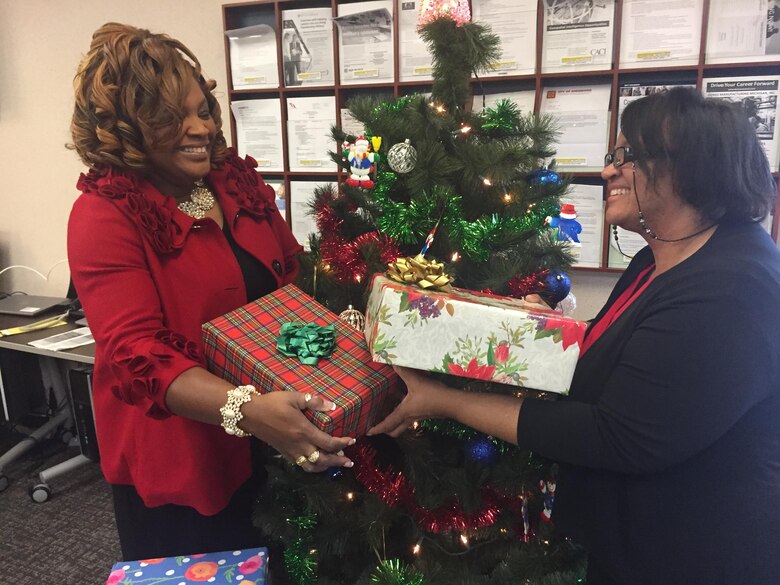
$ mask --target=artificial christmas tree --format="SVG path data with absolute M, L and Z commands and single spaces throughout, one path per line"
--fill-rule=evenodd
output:
M 568 293 L 568 279 L 562 271 L 572 262 L 565 242 L 559 242 L 544 220 L 556 213 L 567 182 L 544 164 L 554 155 L 555 128 L 551 118 L 523 114 L 508 100 L 476 113 L 471 107 L 471 75 L 487 69 L 498 56 L 498 39 L 485 27 L 469 21 L 468 3 L 461 0 L 425 1 L 419 31 L 432 50 L 434 79 L 431 96 L 411 95 L 383 101 L 362 96 L 349 103 L 352 114 L 364 124 L 364 136 L 347 136 L 334 128 L 334 137 L 343 148 L 333 156 L 350 179 L 336 188 L 319 188 L 313 208 L 319 232 L 311 241 L 311 252 L 303 260 L 300 287 L 351 323 L 359 323 L 353 309 L 365 310 L 371 276 L 399 259 L 432 264 L 438 276 L 461 288 L 498 295 L 540 293 L 557 303 Z M 576 583 L 582 577 L 583 556 L 575 544 L 557 535 L 549 519 L 555 484 L 555 466 L 517 448 L 449 421 L 422 421 L 398 440 L 385 437 L 360 438 L 348 453 L 355 467 L 312 476 L 290 466 L 273 467 L 255 519 L 265 532 L 283 543 L 288 580 L 297 585 L 321 584 L 436 585 Z M 526 393 L 532 390 L 463 378 L 448 378 L 446 382 L 478 392 Z M 505 346 L 495 343 L 492 357 L 502 359 Z

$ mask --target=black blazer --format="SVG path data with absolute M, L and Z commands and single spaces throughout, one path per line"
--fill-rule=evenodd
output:
M 553 510 L 554 524 L 583 544 L 619 583 L 657 585 L 780 584 L 780 251 L 761 226 L 752 224 L 721 225 L 707 243 L 689 259 L 657 277 L 578 362 L 569 397 L 557 401 L 525 400 L 518 421 L 518 444 L 562 463 Z M 649 246 L 638 253 L 621 278 L 595 322 L 653 259 Z

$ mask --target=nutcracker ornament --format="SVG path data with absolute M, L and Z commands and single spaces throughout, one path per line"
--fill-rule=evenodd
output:
M 371 152 L 368 140 L 364 137 L 360 135 L 349 147 L 349 151 L 347 155 L 347 159 L 349 163 L 351 172 L 350 176 L 346 181 L 348 185 L 369 189 L 373 187 L 374 183 L 371 177 L 371 173 L 375 166 L 379 161 L 379 156 L 376 152 Z

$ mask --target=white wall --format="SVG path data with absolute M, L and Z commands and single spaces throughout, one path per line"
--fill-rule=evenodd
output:
M 184 2 L 180 0 L 0 0 L 0 269 L 13 264 L 25 264 L 45 274 L 57 262 L 66 258 L 66 226 L 68 214 L 76 195 L 75 182 L 84 168 L 76 154 L 63 146 L 70 141 L 69 126 L 73 103 L 72 79 L 81 57 L 87 52 L 93 31 L 106 22 L 115 21 L 169 34 L 189 47 L 200 60 L 206 75 L 215 79 L 223 112 L 227 114 L 227 91 L 222 28 L 222 0 L 201 0 Z M 0 290 L 20 290 L 36 294 L 65 295 L 69 276 L 67 263 L 53 268 L 49 282 L 24 269 L 13 269 L 0 276 Z M 225 131 L 230 142 L 229 123 Z
M 13 264 L 27 265 L 45 274 L 59 261 L 66 258 L 66 221 L 76 194 L 75 183 L 83 167 L 76 154 L 63 146 L 70 141 L 69 125 L 73 102 L 72 81 L 78 62 L 88 49 L 93 31 L 105 22 L 116 21 L 169 34 L 189 47 L 200 60 L 206 75 L 215 79 L 224 119 L 228 118 L 221 4 L 224 0 L 0 0 L 0 269 Z M 14 269 L 0 275 L 0 290 L 20 290 L 35 294 L 64 295 L 69 275 L 67 263 L 54 267 L 47 282 L 28 270 Z M 578 305 L 575 315 L 582 318 L 592 317 L 604 301 L 616 277 L 609 274 L 575 273 L 571 277 Z M 229 124 L 224 124 L 229 143 Z M 93 229 L 105 229 L 97 224 Z

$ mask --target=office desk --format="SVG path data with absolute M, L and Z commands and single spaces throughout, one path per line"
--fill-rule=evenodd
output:
M 58 404 L 64 404 L 48 421 L 7 452 L 0 456 L 0 493 L 8 486 L 8 479 L 3 473 L 4 467 L 20 457 L 42 439 L 53 433 L 72 418 L 67 378 L 64 369 L 72 362 L 90 365 L 94 363 L 94 344 L 62 351 L 55 351 L 37 348 L 27 343 L 78 328 L 72 321 L 65 325 L 47 329 L 0 338 L 0 348 L 37 355 L 42 375 L 50 384 Z M 45 470 L 39 473 L 39 483 L 31 487 L 31 496 L 36 503 L 46 501 L 51 493 L 47 481 L 92 461 L 83 454 L 77 456 Z M 0 330 L 36 322 L 44 317 L 39 316 L 34 318 L 0 315 Z M 0 371 L 0 396 L 3 408 L 7 414 L 6 393 L 3 386 L 2 371 Z M 45 316 L 56 315 L 55 311 Z

